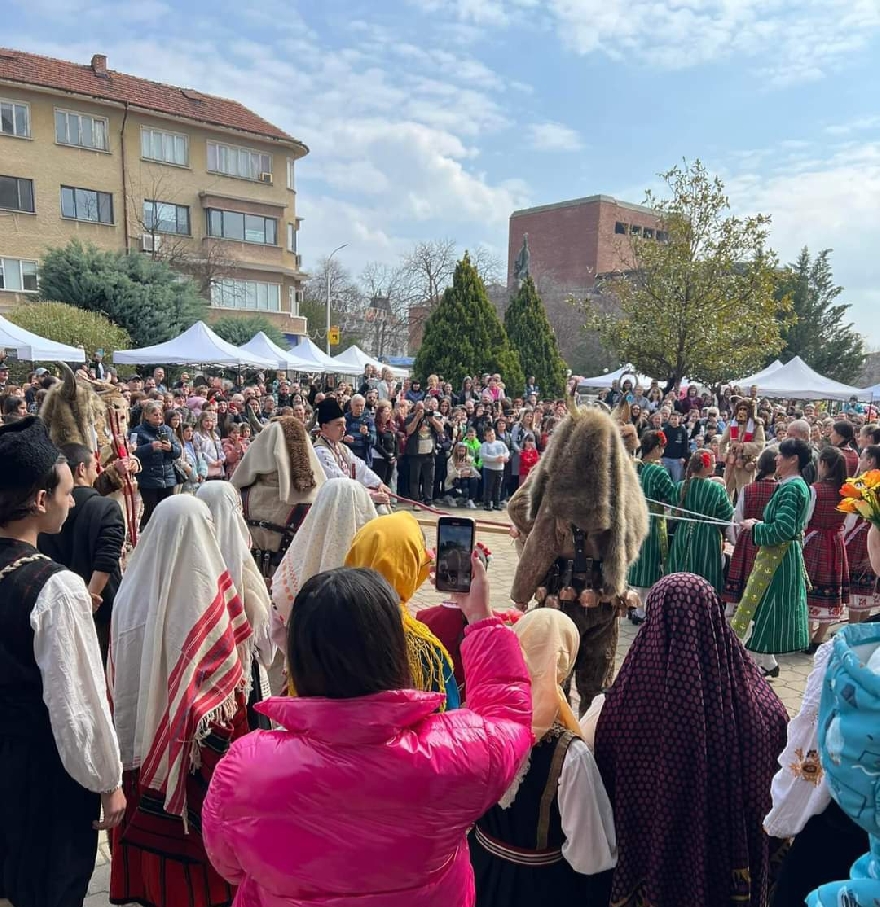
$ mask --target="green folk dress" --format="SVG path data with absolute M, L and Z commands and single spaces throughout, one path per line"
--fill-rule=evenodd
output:
M 649 501 L 659 501 L 670 505 L 675 502 L 676 491 L 674 482 L 666 469 L 658 464 L 651 462 L 640 462 L 638 466 L 640 483 L 645 497 L 649 499 L 648 508 L 651 514 L 650 520 L 649 533 L 642 546 L 638 559 L 629 570 L 628 582 L 632 587 L 648 589 L 664 575 L 664 552 L 668 560 L 668 537 L 666 533 L 667 521 L 663 518 L 665 507 Z
M 693 573 L 704 578 L 720 593 L 724 586 L 722 551 L 724 527 L 706 522 L 688 522 L 684 520 L 678 523 L 670 550 L 667 573 L 684 572 Z M 733 518 L 734 508 L 723 485 L 703 478 L 692 478 L 687 483 L 687 491 L 684 501 L 678 505 L 688 512 L 681 515 L 689 520 L 700 520 L 695 514 L 701 514 L 711 519 L 729 522 Z M 676 487 L 676 505 L 681 499 L 681 491 L 685 483 L 681 481 Z
M 756 524 L 752 531 L 754 543 L 759 549 L 789 543 L 756 610 L 752 634 L 745 645 L 749 650 L 760 653 L 779 654 L 804 650 L 809 645 L 809 625 L 806 582 L 802 548 L 810 501 L 809 486 L 799 477 L 781 482 L 764 511 L 762 522 Z M 754 569 L 758 569 L 759 556 Z

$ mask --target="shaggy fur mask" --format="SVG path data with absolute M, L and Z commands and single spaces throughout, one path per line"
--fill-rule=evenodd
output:
M 605 589 L 610 593 L 621 595 L 625 589 L 627 569 L 636 560 L 648 531 L 648 511 L 633 462 L 625 449 L 619 426 L 607 413 L 598 408 L 580 408 L 570 403 L 570 414 L 555 430 L 547 449 L 536 467 L 529 503 L 529 516 L 534 522 L 543 510 L 557 519 L 573 524 L 588 534 L 601 537 L 603 541 L 603 572 Z
M 66 364 L 61 363 L 62 379 L 48 390 L 39 414 L 46 425 L 53 443 L 58 447 L 68 444 L 82 444 L 92 451 L 107 442 L 103 436 L 105 418 L 105 405 L 91 384 L 85 381 L 77 381 L 73 372 Z

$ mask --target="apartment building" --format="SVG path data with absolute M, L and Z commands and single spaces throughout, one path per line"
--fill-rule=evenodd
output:
M 515 211 L 509 220 L 508 287 L 513 284 L 513 266 L 522 245 L 523 235 L 528 232 L 530 252 L 530 270 L 533 275 L 548 278 L 561 287 L 581 291 L 589 290 L 600 275 L 629 270 L 627 259 L 629 234 L 636 234 L 660 241 L 665 239 L 658 217 L 650 208 L 618 200 L 605 194 L 586 197 Z
M 106 57 L 97 53 L 86 66 L 0 47 L 0 311 L 39 291 L 39 260 L 47 248 L 60 246 L 75 238 L 103 249 L 135 251 L 161 258 L 193 276 L 210 299 L 212 320 L 227 315 L 264 315 L 287 335 L 304 336 L 308 328 L 298 309 L 305 277 L 297 249 L 300 220 L 296 214 L 295 164 L 308 153 L 308 147 L 237 102 L 108 70 Z

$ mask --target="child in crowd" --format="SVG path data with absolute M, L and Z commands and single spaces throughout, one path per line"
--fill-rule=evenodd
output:
M 477 439 L 476 430 L 472 425 L 467 428 L 464 442 L 474 460 L 474 464 L 477 470 L 481 470 L 482 466 L 480 455 L 481 442 Z
M 481 459 L 483 463 L 483 495 L 484 509 L 491 511 L 495 509 L 501 510 L 500 497 L 505 465 L 510 455 L 506 444 L 496 439 L 494 428 L 489 427 L 485 429 L 484 440 L 479 449 Z
M 241 440 L 241 426 L 237 424 L 233 423 L 228 426 L 228 433 L 226 438 L 222 439 L 223 449 L 226 456 L 226 476 L 230 481 L 244 453 Z
M 537 449 L 535 436 L 531 433 L 527 433 L 524 437 L 523 442 L 523 446 L 519 456 L 519 485 L 522 486 L 525 482 L 530 472 L 538 462 L 540 455 Z
M 449 497 L 450 502 L 453 496 L 458 498 L 458 507 L 476 508 L 474 501 L 478 498 L 480 474 L 475 465 L 474 459 L 466 443 L 460 441 L 454 447 L 448 459 L 447 476 L 445 484 L 446 490 L 453 493 Z

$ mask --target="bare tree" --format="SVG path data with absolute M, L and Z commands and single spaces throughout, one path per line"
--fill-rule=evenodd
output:
M 360 276 L 360 284 L 367 307 L 365 311 L 364 340 L 371 340 L 372 353 L 378 357 L 390 355 L 405 355 L 408 347 L 412 285 L 411 276 L 404 266 L 393 266 L 378 262 L 370 262 Z
M 342 345 L 361 342 L 362 338 L 364 302 L 362 292 L 349 271 L 338 258 L 329 259 L 321 259 L 304 286 L 303 300 L 300 306 L 300 313 L 308 319 L 310 337 L 317 342 L 326 341 L 326 312 L 329 274 L 329 291 L 332 323 L 339 326 L 343 336 Z
M 190 207 L 178 203 L 179 191 L 163 173 L 147 180 L 133 183 L 128 194 L 128 203 L 135 229 L 139 236 L 138 248 L 156 260 L 164 262 L 175 271 L 195 281 L 203 298 L 210 299 L 212 290 L 219 281 L 232 276 L 239 263 L 229 255 L 227 246 L 221 241 L 207 238 L 200 243 L 193 239 Z M 183 208 L 187 212 L 185 217 L 177 208 Z
M 501 256 L 490 248 L 481 244 L 469 252 L 471 261 L 487 288 L 491 285 L 501 283 L 505 277 L 506 271 Z

